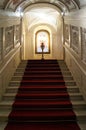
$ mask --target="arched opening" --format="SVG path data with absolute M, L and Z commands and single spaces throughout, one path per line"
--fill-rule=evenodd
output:
M 45 5 L 47 6 L 43 7 L 42 8 L 42 4 L 40 4 L 39 7 L 35 7 L 35 5 L 26 12 L 25 13 L 23 17 L 23 27 L 24 39 L 25 37 L 24 42 L 24 59 L 40 59 L 41 57 L 41 50 L 39 46 L 39 51 L 37 50 L 39 45 L 37 43 L 37 31 L 44 30 L 46 30 L 45 34 L 49 35 L 48 36 L 48 44 L 45 49 L 46 49 L 45 56 L 46 59 L 63 59 L 63 20 L 62 16 L 59 11 L 55 9 L 57 8 L 52 8 L 52 6 Z M 48 34 L 47 32 L 48 30 Z
M 35 53 L 39 54 L 42 53 L 41 45 L 43 42 L 44 48 L 43 53 L 46 53 L 44 54 L 48 53 L 47 54 L 50 53 L 50 33 L 46 30 L 40 30 L 36 32 L 35 37 Z

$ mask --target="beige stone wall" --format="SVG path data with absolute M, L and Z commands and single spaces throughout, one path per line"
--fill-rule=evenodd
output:
M 20 25 L 20 20 L 16 14 L 14 13 L 0 11 L 0 29 L 2 29 L 2 34 L 0 36 L 2 37 L 0 41 L 0 100 L 2 96 L 8 86 L 10 80 L 12 76 L 20 62 L 21 58 L 20 57 L 21 44 L 20 43 L 21 40 L 18 38 L 20 38 L 17 33 L 17 35 L 15 34 L 20 30 L 18 26 Z
M 86 28 L 86 9 L 84 6 L 84 8 L 78 11 L 66 15 L 64 21 L 64 22 L 67 27 L 66 27 L 64 32 L 67 33 L 68 33 L 69 37 L 67 36 L 65 36 L 64 51 L 65 49 L 65 60 L 73 75 L 76 81 L 78 86 L 79 86 L 81 92 L 82 92 L 85 99 L 86 101 L 86 30 L 85 32 Z M 68 28 L 69 25 L 69 30 Z

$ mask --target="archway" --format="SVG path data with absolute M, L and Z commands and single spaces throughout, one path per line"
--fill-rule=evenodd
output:
M 37 59 L 41 58 L 41 55 L 36 53 L 34 52 L 36 52 L 35 41 L 35 36 L 36 32 L 40 30 L 44 30 L 49 31 L 50 35 L 50 48 L 51 50 L 47 50 L 49 51 L 45 54 L 45 58 L 49 58 L 50 60 L 50 58 L 59 59 L 63 59 L 63 39 L 62 41 L 63 37 L 63 21 L 62 17 L 58 11 L 50 6 L 50 7 L 48 6 L 47 8 L 47 6 L 43 8 L 42 9 L 41 5 L 40 3 L 40 7 L 34 7 L 30 9 L 32 10 L 29 10 L 29 11 L 25 13 L 23 21 L 24 21 L 24 28 L 25 40 L 24 59 L 32 59 L 30 58 L 35 59 L 33 58 Z M 50 51 L 50 53 L 48 52 Z
M 39 54 L 42 53 L 41 44 L 45 45 L 44 46 L 44 48 L 43 53 L 48 54 L 50 53 L 50 33 L 46 30 L 40 30 L 36 32 L 35 37 L 35 53 Z

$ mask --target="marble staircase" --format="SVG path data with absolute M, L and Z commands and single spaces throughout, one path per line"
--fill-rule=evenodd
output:
M 58 62 L 62 71 L 63 75 L 67 88 L 68 92 L 70 96 L 71 101 L 73 106 L 74 112 L 75 112 L 77 117 L 77 121 L 81 129 L 82 130 L 86 130 L 86 103 L 83 98 L 83 96 L 80 92 L 78 87 L 71 74 L 64 61 L 59 60 Z M 0 130 L 4 130 L 4 129 L 6 125 L 8 120 L 8 116 L 11 111 L 13 102 L 14 102 L 15 97 L 23 75 L 27 62 L 28 61 L 22 61 L 16 70 L 16 73 L 15 71 L 14 75 L 11 80 L 8 87 L 7 87 L 6 91 L 3 96 L 2 99 L 2 101 L 0 101 Z

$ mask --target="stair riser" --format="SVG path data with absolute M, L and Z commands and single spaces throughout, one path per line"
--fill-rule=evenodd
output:
M 78 116 L 77 114 L 77 121 L 86 121 L 86 115 Z
M 18 72 L 14 73 L 14 76 L 23 76 L 24 74 L 24 72 Z M 71 73 L 69 71 L 68 73 L 64 73 L 63 75 L 64 77 L 67 76 L 71 76 Z M 30 73 L 28 74 L 33 76 L 34 74 L 35 76 L 38 75 L 38 74 L 34 73 Z M 49 76 L 50 75 L 56 75 L 53 73 L 48 73 Z M 44 74 L 46 77 L 47 73 L 42 73 L 43 76 Z M 39 77 L 41 74 L 40 73 L 39 73 Z M 60 74 L 59 73 L 59 75 L 60 75 Z
M 41 73 L 45 74 L 49 74 L 47 73 L 52 74 L 54 73 L 55 75 L 55 73 L 58 74 L 60 72 L 61 73 L 60 71 L 55 69 L 56 70 L 52 69 L 48 69 L 50 70 L 47 69 L 45 70 L 43 69 L 38 70 L 30 69 L 31 70 L 27 69 L 29 70 L 19 69 L 15 72 L 19 73 L 17 72 L 21 73 L 25 71 L 25 72 L 30 73 L 35 73 L 33 74 L 37 73 L 38 76 L 39 73 L 43 74 Z M 63 75 L 64 74 L 72 74 L 70 72 L 66 70 L 62 70 Z M 46 70 L 48 71 L 46 73 Z M 52 71 L 51 72 L 51 70 L 52 70 Z
M 44 67 L 36 67 L 38 68 L 34 67 L 35 68 L 31 67 L 33 68 L 28 67 L 28 69 L 23 68 L 19 68 L 16 70 L 17 72 L 28 71 L 47 71 L 45 70 L 49 71 L 53 70 L 51 71 L 59 71 L 60 69 L 61 68 L 52 67 L 54 68 L 50 67 L 52 68 L 48 67 L 44 68 L 46 67 L 42 68 Z M 60 70 L 68 72 L 70 71 L 66 68 L 63 68 Z
M 80 101 L 78 100 L 82 101 L 83 99 L 83 97 L 82 96 L 78 96 L 74 95 L 76 96 L 70 96 L 70 99 L 73 101 Z
M 70 96 L 70 99 L 73 101 L 78 101 L 78 100 L 82 101 L 82 99 L 83 101 L 82 96 L 78 96 L 74 95 L 76 96 Z M 7 101 L 10 100 L 8 101 L 13 101 L 15 98 L 15 96 L 4 96 L 3 99 Z M 41 98 L 36 98 L 39 99 Z M 32 98 L 31 97 L 31 99 L 32 99 Z M 34 99 L 34 98 L 33 97 L 33 99 Z M 44 98 L 43 97 L 43 99 L 44 99 Z M 56 99 L 56 98 L 55 97 L 55 99 Z
M 40 77 L 41 75 L 46 76 L 47 73 L 45 72 L 43 71 L 49 70 L 47 71 L 51 70 L 51 66 L 54 71 L 55 72 L 50 72 L 48 73 L 51 77 L 53 75 L 53 76 L 58 73 L 59 77 L 61 73 L 55 71 L 58 67 L 57 68 L 57 63 L 55 60 L 54 65 L 51 63 L 51 60 L 47 63 L 47 61 L 45 65 L 44 61 L 45 62 L 44 60 L 43 63 L 39 63 L 38 64 L 39 60 L 35 62 L 37 63 L 35 64 L 34 60 L 32 61 L 30 61 L 28 68 L 29 68 L 31 68 L 33 69 L 33 71 L 30 69 L 31 71 L 30 73 L 29 69 L 28 70 L 28 74 L 32 75 L 31 79 L 30 77 L 29 79 L 30 81 L 33 77 L 34 80 L 40 79 L 44 79 L 42 80 L 47 79 L 53 80 L 57 78 L 52 77 L 53 78 L 45 77 L 47 78 L 41 77 Z M 18 89 L 18 88 L 20 85 L 20 83 L 22 79 L 27 62 L 28 61 L 24 61 L 24 63 L 21 63 L 15 73 L 14 76 L 11 81 L 9 85 L 9 87 L 6 91 L 6 94 L 8 95 L 4 95 L 3 98 L 5 101 L 14 101 L 16 93 L 17 93 Z M 61 61 L 59 61 L 60 67 L 60 68 L 62 71 L 64 78 L 66 86 L 68 86 L 67 90 L 69 93 L 71 101 L 80 101 L 78 100 L 83 101 L 83 99 L 82 95 L 78 94 L 79 93 L 79 89 L 77 88 L 69 88 L 72 86 L 76 86 L 76 84 L 73 79 L 73 78 L 66 65 Z M 50 124 L 52 122 L 56 123 L 69 121 L 70 122 L 72 121 L 71 118 L 69 120 L 65 118 L 63 120 L 63 116 L 61 119 L 57 120 L 57 117 L 53 118 L 54 120 L 51 119 L 51 118 L 45 119 L 47 118 L 43 119 L 40 120 L 40 116 L 38 120 L 37 118 L 36 120 L 32 117 L 33 118 L 32 121 L 30 117 L 30 119 L 25 118 L 24 121 L 20 116 L 20 122 L 22 123 L 26 121 L 29 122 L 37 122 L 35 123 L 44 122 L 48 122 Z M 57 105 L 57 107 L 53 105 L 53 106 L 44 107 L 40 108 L 42 107 L 33 106 L 35 107 L 26 106 L 25 105 L 24 111 L 25 109 L 26 111 L 28 107 L 28 110 L 52 110 L 52 109 L 57 110 L 57 109 L 61 110 L 64 108 L 65 109 L 69 109 L 71 108 L 66 106 L 66 107 L 59 107 L 59 109 Z M 86 110 L 86 105 L 84 104 L 75 104 L 75 102 L 74 102 L 73 107 L 75 111 L 82 110 Z M 9 105 L 3 104 L 5 105 L 0 105 L 0 110 L 7 111 L 11 111 L 12 105 L 13 104 L 7 104 Z M 81 122 L 85 121 L 86 123 L 86 115 L 84 114 L 80 115 L 82 116 L 78 115 L 77 116 L 77 120 L 79 121 L 83 121 Z M 0 121 L 3 122 L 7 122 L 8 120 L 8 115 L 3 115 L 1 116 L 0 117 Z M 42 66 L 43 68 L 41 72 L 39 72 L 39 78 L 38 77 L 34 78 L 34 74 L 36 76 L 36 73 L 38 76 L 38 72 L 35 72 L 41 70 Z M 21 107 L 17 107 L 16 109 L 14 107 L 14 110 L 19 110 L 19 111 L 22 110 Z M 11 121 L 15 122 L 19 122 L 19 120 L 10 118 L 12 119 Z M 39 85 L 44 84 L 45 86 L 45 83 L 38 83 L 40 82 L 36 83 Z M 57 90 L 61 92 L 62 91 L 66 91 L 62 89 L 61 90 Z M 34 89 L 32 90 L 26 90 L 29 91 L 34 91 Z M 52 85 L 55 83 L 50 83 L 50 85 Z M 35 100 L 37 98 L 35 97 L 35 99 L 33 98 L 32 100 Z M 34 83 L 28 83 L 32 85 Z M 40 99 L 40 98 L 37 99 L 41 100 L 45 98 Z M 48 63 L 50 62 L 51 64 L 49 65 Z M 61 81 L 60 86 L 62 83 Z M 59 79 L 61 79 L 60 76 Z M 25 89 L 24 93 L 26 91 Z M 39 91 L 41 90 L 36 90 Z M 45 66 L 45 70 L 44 68 Z M 26 79 L 28 80 L 28 78 Z M 12 94 L 13 92 L 13 96 Z M 22 108 L 23 107 L 24 107 L 23 105 Z M 36 69 L 35 67 L 36 66 Z M 19 76 L 21 77 L 18 77 Z
M 44 106 L 42 107 L 43 106 L 36 107 L 38 106 L 30 107 L 32 106 L 27 107 L 29 106 L 25 107 L 23 105 L 23 109 L 22 107 L 15 106 L 17 107 L 13 109 L 18 110 L 60 110 L 67 109 L 71 109 L 70 106 L 65 107 L 67 106 L 64 107 L 64 109 L 62 105 L 62 107 L 58 106 L 60 107 L 56 106 L 58 107 L 54 106 L 49 106 L 51 107 L 47 106 L 49 107 Z M 85 110 L 86 109 L 86 105 L 83 105 L 79 104 L 77 105 L 73 105 L 74 110 Z M 5 110 L 3 111 L 10 110 L 11 112 L 12 106 L 12 105 L 1 105 L 0 108 L 0 110 Z
M 17 93 L 18 92 L 18 88 L 14 89 L 12 88 L 13 89 L 8 89 L 7 88 L 6 93 Z
M 73 93 L 78 93 L 79 91 L 79 89 L 77 88 L 73 89 L 75 88 L 68 88 L 67 91 Z
M 0 111 L 9 111 L 7 110 L 11 111 L 12 110 L 12 106 L 8 106 L 4 105 L 2 106 L 0 106 Z
M 15 97 L 16 96 L 3 96 L 3 100 L 8 101 L 14 101 Z
M 8 89 L 6 90 L 7 93 L 17 93 L 18 90 L 18 88 L 11 88 L 11 89 Z M 67 88 L 68 92 L 76 93 L 76 92 L 79 92 L 79 90 L 76 88 L 76 89 L 71 89 L 71 88 L 68 89 Z M 34 89 L 29 89 L 28 91 L 33 91 Z M 37 91 L 41 91 L 41 89 L 39 90 L 39 89 L 35 89 L 35 91 L 37 90 Z M 57 91 L 62 91 L 63 89 Z M 47 89 L 48 92 L 48 89 Z M 43 91 L 43 89 L 42 90 Z M 56 89 L 55 90 L 56 91 Z M 54 90 L 54 89 L 53 89 Z M 26 90 L 27 91 L 27 90 Z M 65 91 L 65 90 L 64 91 Z
M 30 123 L 31 122 L 38 123 L 36 122 L 40 123 L 38 122 L 44 122 L 45 123 L 47 122 L 50 123 L 48 122 L 52 123 L 50 122 L 56 123 L 54 122 L 59 123 L 64 122 L 68 121 L 66 122 L 70 121 L 69 122 L 73 120 L 68 120 L 64 119 L 66 120 L 37 120 L 39 121 L 35 120 L 24 120 L 20 122 L 24 123 L 24 121 Z M 84 116 L 79 116 L 77 117 L 77 121 L 86 121 L 86 116 L 82 115 Z M 3 116 L 0 118 L 0 122 L 7 122 L 8 120 L 8 116 Z M 13 120 L 13 122 L 16 122 L 17 124 L 18 120 Z M 10 121 L 12 122 L 12 120 Z
M 47 82 L 43 82 L 41 83 L 37 82 L 34 84 L 39 85 L 55 85 L 58 84 L 53 82 L 49 83 Z M 20 86 L 20 83 L 15 81 L 16 82 L 10 82 L 10 84 L 8 85 L 13 86 Z M 65 82 L 66 85 L 69 86 L 75 86 L 77 84 L 74 82 Z M 64 83 L 60 82 L 59 81 L 59 85 L 63 85 Z M 22 83 L 22 85 L 25 84 L 23 85 L 28 85 L 28 83 Z M 34 83 L 29 82 L 29 85 L 32 85 Z
M 65 85 L 68 86 L 75 86 L 77 84 L 74 82 L 69 82 L 65 81 Z
M 23 78 L 24 79 L 29 80 L 27 79 L 31 79 L 32 81 L 32 79 L 36 80 L 40 79 L 44 80 L 45 79 L 50 79 L 48 80 L 52 79 L 50 80 L 59 79 L 63 79 L 63 77 L 38 77 L 34 76 L 36 77 L 33 76 L 31 77 L 27 77 Z M 17 77 L 13 77 L 12 80 L 13 81 L 21 81 L 21 79 L 22 81 L 22 77 L 15 76 Z M 71 77 L 64 77 L 64 80 L 73 80 L 73 78 Z
M 86 105 L 73 105 L 74 110 L 82 110 L 86 109 Z
M 7 122 L 8 120 L 8 116 L 2 116 L 4 115 L 0 116 L 0 122 Z M 1 128 L 1 130 L 2 130 L 2 129 Z

